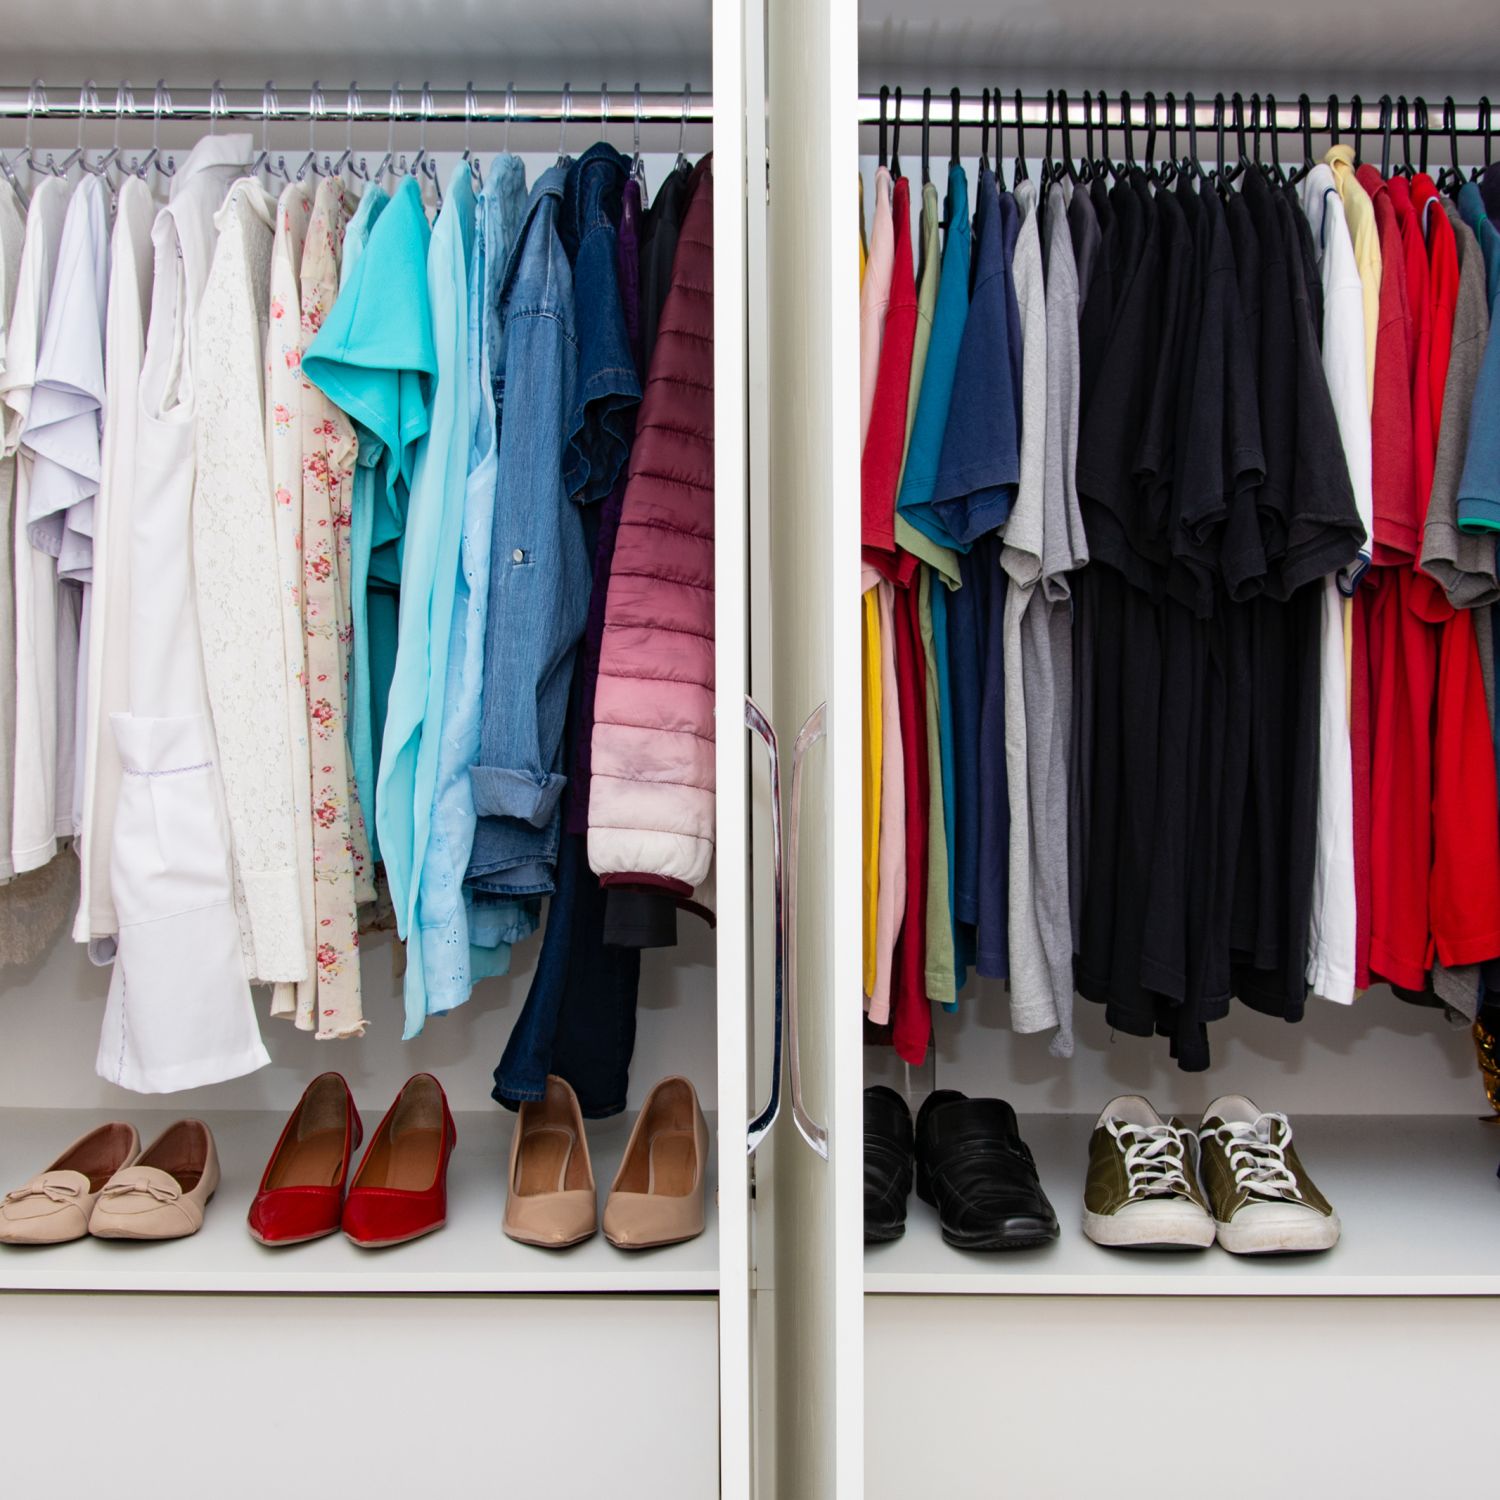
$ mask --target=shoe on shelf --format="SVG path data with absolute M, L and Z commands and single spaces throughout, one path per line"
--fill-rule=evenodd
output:
M 1004 1100 L 989 1098 L 971 1099 L 954 1090 L 938 1090 L 927 1097 L 915 1121 L 917 1195 L 937 1209 L 942 1236 L 949 1245 L 968 1250 L 998 1250 L 1036 1248 L 1055 1241 L 1060 1233 L 1057 1219 L 1039 1180 L 1032 1154 L 1022 1139 L 1014 1109 Z
M 135 1128 L 127 1123 L 111 1122 L 92 1129 L 72 1144 L 49 1166 L 23 1186 L 5 1194 L 0 1201 L 0 1244 L 57 1244 L 86 1236 L 91 1214 L 101 1189 L 117 1171 L 135 1162 L 140 1153 L 140 1138 Z
M 1088 1238 L 1100 1246 L 1148 1248 L 1207 1248 L 1215 1239 L 1215 1223 L 1196 1175 L 1197 1142 L 1194 1133 L 1175 1120 L 1165 1122 L 1145 1097 L 1124 1094 L 1111 1101 L 1102 1112 L 1091 1137 L 1084 1200 L 1083 1229 Z
M 248 1214 L 249 1234 L 266 1246 L 292 1245 L 327 1236 L 339 1230 L 352 1155 L 362 1141 L 363 1128 L 347 1083 L 339 1073 L 328 1072 L 311 1081 L 290 1116 L 271 1155 Z
M 914 1127 L 908 1103 L 895 1089 L 885 1085 L 869 1085 L 863 1093 L 864 1190 L 864 1240 L 866 1244 L 894 1241 L 904 1234 L 914 1169 Z
M 1293 1130 L 1284 1113 L 1263 1112 L 1245 1096 L 1226 1095 L 1209 1104 L 1198 1131 L 1201 1175 L 1216 1224 L 1218 1242 L 1236 1255 L 1322 1251 L 1335 1246 L 1340 1236 L 1340 1219 L 1303 1168 L 1292 1144 Z
M 507 1197 L 502 1224 L 505 1235 L 518 1242 L 546 1248 L 565 1248 L 590 1238 L 598 1227 L 597 1190 L 579 1103 L 569 1083 L 554 1075 L 547 1075 L 542 1100 L 521 1102 L 512 1136 Z
M 405 1243 L 441 1228 L 446 1223 L 446 1179 L 456 1139 L 456 1130 L 443 1089 L 434 1076 L 421 1072 L 407 1081 L 372 1136 L 349 1187 L 341 1221 L 344 1235 L 359 1247 L 372 1249 Z
M 132 1163 L 116 1172 L 104 1186 L 94 1206 L 88 1228 L 94 1237 L 139 1240 L 163 1240 L 192 1236 L 202 1227 L 206 1207 L 219 1186 L 220 1170 L 214 1138 L 202 1120 L 184 1119 L 171 1124 Z
M 696 1238 L 705 1228 L 705 1173 L 710 1144 L 709 1132 L 693 1085 L 685 1077 L 673 1076 L 656 1083 L 635 1123 L 605 1205 L 603 1227 L 606 1238 L 618 1248 L 632 1250 L 669 1245 Z

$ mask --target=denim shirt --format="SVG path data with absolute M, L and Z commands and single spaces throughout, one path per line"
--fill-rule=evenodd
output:
M 500 284 L 503 355 L 496 384 L 499 434 L 479 752 L 470 772 L 478 821 L 467 879 L 477 889 L 507 896 L 551 893 L 559 836 L 564 726 L 574 657 L 586 618 L 591 572 L 581 509 L 572 500 L 564 476 L 578 381 L 573 273 L 557 228 L 569 168 L 559 164 L 545 172 L 533 188 L 526 218 Z
M 578 353 L 577 382 L 573 400 L 563 478 L 569 494 L 583 505 L 603 500 L 612 490 L 629 454 L 635 409 L 643 393 L 625 319 L 619 282 L 617 233 L 630 162 L 605 141 L 586 151 L 569 169 L 559 232 L 573 268 Z
M 468 380 L 471 427 L 467 437 L 468 462 L 452 628 L 449 638 L 436 778 L 428 841 L 417 884 L 417 924 L 422 930 L 419 965 L 409 965 L 405 980 L 409 1035 L 415 1016 L 445 1013 L 466 1001 L 476 981 L 507 972 L 511 944 L 531 934 L 537 923 L 537 904 L 477 898 L 463 886 L 477 823 L 469 769 L 478 752 L 497 456 L 494 373 L 500 359 L 499 282 L 527 206 L 524 168 L 519 156 L 498 155 L 477 204 L 473 251 L 468 270 Z

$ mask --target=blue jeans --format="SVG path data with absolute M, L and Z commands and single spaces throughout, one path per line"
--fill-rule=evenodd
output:
M 584 1117 L 603 1118 L 624 1110 L 635 1031 L 641 952 L 603 944 L 605 893 L 588 864 L 586 835 L 564 834 L 558 851 L 555 894 L 551 897 L 540 954 L 528 996 L 494 1074 L 493 1098 L 508 1107 L 544 1098 L 546 1076 L 553 1072 L 573 1085 Z

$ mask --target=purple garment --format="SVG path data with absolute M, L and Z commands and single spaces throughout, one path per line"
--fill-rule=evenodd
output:
M 579 669 L 581 673 L 571 769 L 564 799 L 564 830 L 570 833 L 587 835 L 594 704 L 602 645 L 609 579 L 630 465 L 626 459 L 615 485 L 600 506 L 590 599 Z M 641 201 L 639 181 L 632 175 L 624 185 L 620 221 L 617 233 L 619 290 L 626 332 L 638 366 L 641 359 L 639 258 L 638 254 Z

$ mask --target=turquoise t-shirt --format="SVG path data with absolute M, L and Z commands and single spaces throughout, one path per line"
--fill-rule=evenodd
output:
M 431 236 L 417 181 L 406 177 L 379 214 L 322 327 L 304 356 L 302 370 L 355 424 L 359 448 L 352 493 L 350 525 L 352 648 L 349 736 L 355 779 L 370 835 L 372 857 L 379 859 L 380 809 L 376 802 L 376 746 L 381 743 L 396 655 L 401 546 L 418 441 L 428 432 L 436 364 L 426 259 Z
M 897 505 L 899 515 L 937 544 L 966 552 L 968 543 L 960 544 L 936 512 L 933 502 L 961 346 L 968 316 L 971 237 L 966 174 L 961 163 L 950 166 L 946 206 L 947 229 L 936 305 L 919 395 Z
M 422 972 L 415 872 L 422 868 L 431 819 L 464 504 L 470 425 L 467 286 L 475 233 L 475 198 L 468 163 L 456 164 L 431 240 L 426 271 L 436 363 L 429 430 L 418 443 L 402 546 L 397 640 L 376 785 L 378 838 L 400 936 L 408 941 L 407 976 Z M 427 1008 L 422 986 L 407 985 L 405 1036 L 420 1032 Z
M 1500 532 L 1500 338 L 1492 333 L 1486 345 L 1472 400 L 1469 443 L 1457 498 L 1457 522 L 1463 532 Z M 1487 217 L 1480 187 L 1472 182 L 1462 186 L 1457 201 L 1461 217 L 1475 231 L 1484 257 L 1492 325 L 1500 311 L 1500 229 Z

